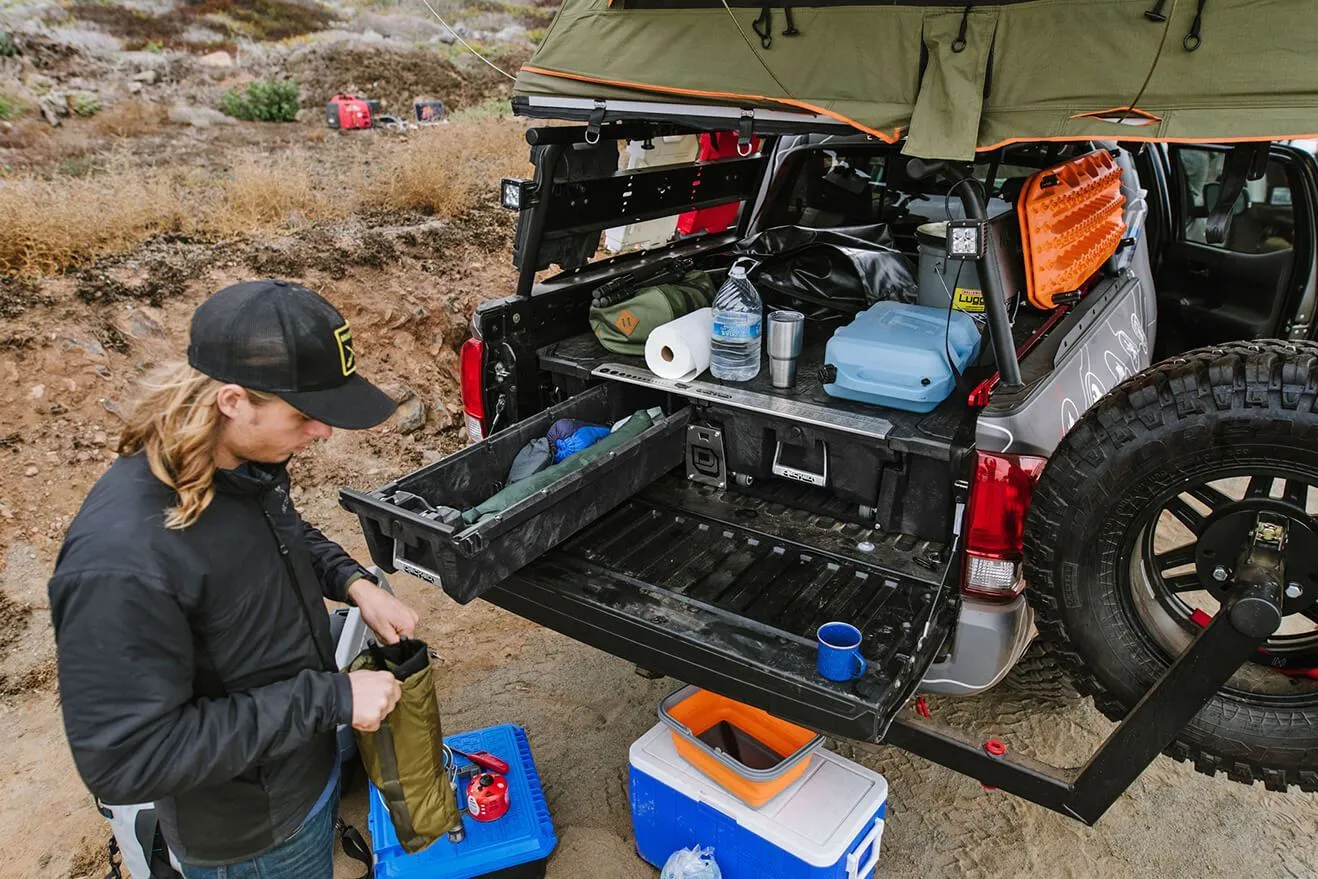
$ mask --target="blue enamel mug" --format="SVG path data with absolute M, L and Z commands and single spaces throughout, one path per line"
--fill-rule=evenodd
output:
M 817 634 L 818 642 L 817 670 L 824 677 L 833 681 L 842 682 L 859 678 L 865 674 L 867 664 L 860 652 L 862 634 L 855 626 L 841 622 L 830 622 L 820 627 Z

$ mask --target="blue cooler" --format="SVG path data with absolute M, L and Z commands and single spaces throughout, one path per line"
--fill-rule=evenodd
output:
M 416 854 L 407 854 L 398 840 L 388 809 L 375 785 L 370 786 L 368 822 L 375 863 L 375 879 L 473 879 L 477 877 L 497 877 L 501 879 L 538 879 L 545 874 L 547 860 L 556 845 L 556 837 L 524 730 L 518 726 L 502 725 L 444 737 L 449 746 L 470 753 L 486 750 L 511 764 L 508 775 L 510 810 L 498 820 L 487 823 L 475 821 L 464 811 L 462 818 L 466 839 L 456 844 L 443 837 Z
M 826 345 L 825 364 L 836 375 L 822 386 L 826 393 L 835 397 L 920 413 L 930 412 L 949 396 L 956 383 L 956 373 L 963 373 L 979 354 L 982 334 L 974 318 L 961 310 L 883 301 L 858 314 L 851 323 L 838 329 Z
M 659 723 L 630 748 L 630 800 L 637 851 L 648 863 L 661 868 L 674 850 L 710 845 L 724 879 L 871 879 L 878 861 L 886 811 L 887 785 L 883 776 L 829 751 L 817 750 L 803 776 L 757 810 L 747 805 L 686 762 L 676 751 L 670 729 Z

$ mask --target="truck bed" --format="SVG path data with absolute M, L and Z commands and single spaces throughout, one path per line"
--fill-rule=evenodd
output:
M 804 702 L 837 714 L 854 733 L 873 736 L 908 698 L 947 634 L 958 596 L 950 581 L 951 556 L 941 544 L 873 531 L 762 499 L 693 484 L 680 477 L 665 477 L 486 594 L 487 600 L 623 656 L 654 665 L 685 680 L 701 680 L 696 668 L 720 670 L 737 684 L 718 685 L 727 692 L 743 686 L 759 690 L 758 676 L 795 681 L 795 689 L 776 683 L 757 695 L 787 717 L 806 717 Z M 869 671 L 858 681 L 838 684 L 821 678 L 814 669 L 817 627 L 835 619 L 860 628 Z

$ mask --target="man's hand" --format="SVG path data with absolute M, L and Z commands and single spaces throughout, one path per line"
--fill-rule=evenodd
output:
M 348 673 L 352 694 L 352 727 L 357 730 L 368 732 L 376 731 L 401 698 L 401 686 L 392 673 L 384 671 L 360 670 Z
M 390 593 L 365 579 L 359 579 L 350 584 L 347 591 L 349 596 L 360 610 L 363 621 L 373 630 L 382 642 L 392 645 L 404 637 L 413 637 L 419 618 L 417 613 Z

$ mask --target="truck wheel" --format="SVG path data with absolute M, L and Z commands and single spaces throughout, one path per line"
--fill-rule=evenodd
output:
M 1026 524 L 1026 573 L 1041 635 L 1073 673 L 1077 685 L 1110 719 L 1120 720 L 1219 611 L 1247 530 L 1263 509 L 1285 515 L 1290 522 L 1286 558 L 1287 587 L 1309 597 L 1318 589 L 1318 349 L 1318 344 L 1267 341 L 1221 345 L 1186 353 L 1126 380 L 1091 408 L 1063 440 L 1040 479 Z M 1318 791 L 1318 607 L 1289 614 L 1252 663 L 1245 664 L 1179 735 L 1166 753 L 1210 775 L 1220 770 L 1238 782 L 1264 781 L 1268 789 Z
M 1077 690 L 1069 672 L 1057 655 L 1052 645 L 1037 637 L 1029 646 L 1018 661 L 1003 679 L 1001 687 L 1027 697 L 1038 704 L 1058 708 L 1063 708 L 1079 703 L 1083 698 Z

